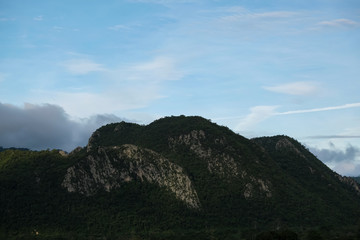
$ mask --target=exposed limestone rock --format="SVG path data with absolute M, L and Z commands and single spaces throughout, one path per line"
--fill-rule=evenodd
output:
M 266 197 L 271 197 L 272 195 L 271 191 L 270 190 L 270 183 L 269 181 L 265 181 L 261 179 L 257 179 L 257 181 L 260 191 L 263 191 L 261 192 L 265 193 Z
M 295 147 L 293 143 L 288 139 L 284 137 L 276 143 L 275 149 L 279 151 L 283 150 L 285 149 L 290 150 L 294 152 L 304 158 L 306 158 L 305 157 L 301 151 Z
M 235 153 L 235 149 L 228 148 L 227 153 L 223 152 L 216 152 L 216 151 L 204 146 L 201 142 L 206 140 L 206 133 L 202 130 L 194 130 L 189 133 L 175 137 L 169 138 L 169 148 L 176 151 L 177 146 L 182 145 L 188 146 L 191 151 L 195 153 L 198 157 L 207 161 L 208 168 L 208 172 L 216 174 L 221 177 L 230 180 L 234 177 L 240 177 L 244 184 L 244 197 L 249 199 L 249 198 L 253 197 L 255 192 L 264 197 L 272 197 L 271 188 L 271 182 L 267 180 L 258 179 L 247 174 L 245 170 L 240 171 L 240 169 L 234 158 L 241 159 L 241 156 Z M 214 143 L 226 148 L 226 139 L 223 137 L 214 140 Z M 258 161 L 255 158 L 254 161 Z
M 59 154 L 64 157 L 67 157 L 68 155 L 68 153 L 62 150 L 59 150 Z
M 85 195 L 89 196 L 94 194 L 101 189 L 108 191 L 115 187 L 119 187 L 120 185 L 117 180 L 121 179 L 121 175 L 118 171 L 112 164 L 104 149 L 100 148 L 98 150 L 98 154 L 94 156 L 89 154 L 85 159 L 81 160 L 78 164 L 67 169 L 67 172 L 63 181 L 62 186 L 66 188 L 70 192 L 78 192 Z
M 342 176 L 338 174 L 336 174 L 336 175 L 340 181 L 348 185 L 355 190 L 358 195 L 360 195 L 360 184 L 356 182 L 353 178 L 349 177 Z
M 189 133 L 175 137 L 169 138 L 169 145 L 170 149 L 175 150 L 178 145 L 183 145 L 188 146 L 191 151 L 195 153 L 198 157 L 203 159 L 207 161 L 208 167 L 209 172 L 217 174 L 222 177 L 231 177 L 239 175 L 238 167 L 236 163 L 234 158 L 228 154 L 222 153 L 214 153 L 211 148 L 204 147 L 201 142 L 206 139 L 206 133 L 202 130 L 194 130 Z M 224 145 L 227 139 L 224 138 L 214 139 L 214 143 L 217 144 Z
M 94 132 L 89 139 L 87 147 L 87 152 L 89 152 L 94 148 L 94 144 L 93 143 L 96 139 L 100 137 L 100 131 L 98 130 Z
M 69 153 L 69 155 L 72 155 L 79 152 L 84 148 L 80 147 L 76 147 L 74 150 Z
M 169 190 L 174 193 L 177 198 L 185 202 L 189 207 L 196 208 L 200 208 L 200 203 L 196 191 L 193 187 L 191 181 L 180 166 L 176 165 L 152 150 L 141 148 L 134 145 L 126 144 L 126 145 L 107 148 L 98 147 L 97 154 L 89 155 L 74 166 L 68 169 L 62 184 L 69 192 L 78 192 L 90 196 L 101 190 L 110 191 L 115 188 L 119 188 L 124 182 L 128 182 L 137 179 L 141 181 L 145 181 L 156 184 Z
M 253 197 L 255 192 L 258 194 L 260 193 L 263 196 L 268 198 L 272 197 L 272 194 L 270 189 L 271 183 L 271 182 L 267 180 L 257 179 L 253 177 L 250 177 L 250 182 L 249 182 L 245 185 L 244 194 L 243 192 L 244 197 L 248 199 L 252 197 Z

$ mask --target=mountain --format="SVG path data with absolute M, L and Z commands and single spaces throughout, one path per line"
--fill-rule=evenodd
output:
M 8 150 L 16 150 L 29 151 L 29 149 L 25 148 L 17 148 L 13 147 L 9 148 L 3 148 L 1 145 L 0 147 L 0 152 Z
M 358 183 L 360 183 L 360 176 L 356 177 L 351 177 Z
M 288 229 L 299 231 L 316 227 L 328 228 L 354 226 L 360 218 L 360 187 L 353 179 L 340 176 L 327 167 L 296 140 L 286 136 L 279 136 L 248 139 L 236 134 L 227 128 L 200 117 L 179 116 L 159 119 L 146 126 L 124 122 L 105 125 L 94 132 L 85 148 L 78 148 L 69 154 L 56 150 L 40 152 L 11 150 L 0 152 L 0 223 L 0 237 L 6 238 L 32 235 L 47 238 L 74 238 L 105 237 L 111 239 L 133 239 L 137 238 L 154 239 L 251 239 L 254 232 Z

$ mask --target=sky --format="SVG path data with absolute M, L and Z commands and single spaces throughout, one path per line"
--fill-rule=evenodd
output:
M 271 0 L 225 1 L 213 0 L 79 0 L 75 1 L 65 0 L 0 0 L 0 147 L 25 147 L 36 150 L 57 148 L 69 151 L 78 146 L 85 146 L 90 135 L 98 127 L 111 122 L 126 121 L 147 124 L 161 117 L 175 115 L 198 115 L 229 128 L 248 138 L 277 135 L 288 135 L 300 141 L 333 170 L 343 175 L 360 176 L 360 2 L 356 0 Z

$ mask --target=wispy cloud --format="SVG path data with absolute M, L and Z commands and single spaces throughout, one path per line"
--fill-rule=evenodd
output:
M 278 11 L 258 12 L 254 12 L 249 10 L 242 7 L 233 7 L 229 8 L 223 9 L 224 11 L 232 14 L 221 17 L 221 20 L 226 22 L 251 21 L 267 21 L 272 19 L 276 20 L 277 19 L 285 19 L 299 15 L 299 13 L 290 11 Z
M 315 136 L 310 136 L 307 138 L 314 139 L 337 139 L 354 138 L 360 138 L 360 135 L 319 135 Z
M 292 17 L 299 14 L 297 12 L 285 11 L 273 11 L 269 12 L 255 13 L 251 15 L 252 17 L 261 18 L 287 18 Z
M 326 21 L 322 21 L 317 24 L 317 25 L 321 26 L 334 27 L 351 27 L 360 26 L 360 23 L 349 19 L 336 19 L 334 20 Z
M 315 82 L 291 82 L 293 83 L 281 84 L 283 85 L 269 86 L 262 87 L 266 90 L 273 92 L 286 94 L 291 95 L 297 95 L 299 96 L 310 95 L 318 92 L 319 88 L 319 84 Z
M 109 30 L 118 31 L 124 29 L 128 29 L 130 28 L 124 25 L 119 24 L 117 25 L 116 25 L 108 27 Z
M 44 16 L 40 15 L 33 18 L 35 21 L 43 21 L 43 17 Z
M 184 73 L 177 69 L 175 60 L 172 58 L 163 56 L 159 56 L 146 62 L 134 64 L 127 69 L 128 74 L 128 78 L 140 80 L 157 81 L 177 80 L 183 77 Z
M 145 107 L 154 100 L 161 98 L 161 95 L 159 94 L 158 87 L 147 84 L 132 85 L 131 87 L 126 85 L 120 86 L 115 83 L 112 83 L 113 85 L 106 86 L 106 89 L 97 93 L 95 92 L 87 92 L 83 91 L 75 92 L 63 92 L 59 91 L 47 92 L 43 92 L 41 96 L 37 102 L 42 102 L 46 101 L 52 104 L 58 105 L 65 109 L 71 116 L 80 117 L 87 117 L 96 114 L 117 113 L 122 111 L 133 110 Z
M 1 17 L 0 20 L 0 22 L 14 21 L 17 20 L 15 18 Z
M 244 116 L 226 117 L 213 119 L 216 120 L 221 120 L 240 119 L 240 121 L 234 129 L 238 131 L 245 130 L 258 124 L 259 123 L 264 121 L 274 116 L 289 115 L 293 114 L 312 113 L 326 111 L 331 111 L 345 109 L 356 108 L 360 107 L 360 103 L 352 103 L 350 104 L 346 104 L 338 106 L 334 106 L 321 108 L 317 108 L 301 110 L 296 110 L 283 112 L 279 112 L 275 111 L 281 106 L 257 106 L 250 108 L 250 112 L 248 115 Z M 344 137 L 349 137 L 358 138 L 357 134 L 353 136 L 345 134 L 347 135 L 338 135 L 338 138 Z M 316 137 L 321 138 L 321 135 Z
M 107 81 L 101 81 L 101 87 L 84 88 L 68 91 L 68 89 L 56 90 L 49 91 L 45 90 L 34 91 L 35 98 L 37 103 L 45 102 L 58 105 L 64 108 L 67 112 L 73 116 L 85 117 L 93 114 L 126 111 L 142 108 L 147 106 L 154 101 L 163 98 L 166 93 L 162 93 L 163 83 L 167 81 L 173 81 L 181 79 L 185 73 L 179 69 L 176 60 L 170 57 L 162 56 L 158 56 L 146 61 L 135 62 L 131 64 L 116 66 L 111 68 L 95 62 L 91 60 L 91 56 L 75 53 L 69 53 L 73 58 L 60 64 L 70 73 L 76 75 L 83 75 L 95 72 Z
M 53 26 L 53 30 L 54 30 L 58 32 L 62 31 L 64 28 L 60 26 Z
M 239 131 L 246 130 L 259 123 L 269 118 L 274 115 L 276 107 L 278 106 L 255 106 L 257 107 L 252 107 L 249 114 L 241 119 L 240 123 L 235 127 L 235 130 Z
M 352 104 L 347 104 L 336 106 L 327 107 L 321 108 L 317 108 L 301 110 L 288 111 L 284 112 L 277 113 L 274 115 L 283 115 L 296 114 L 309 113 L 327 111 L 339 110 L 343 109 L 356 108 L 360 107 L 360 103 L 350 103 Z
M 89 59 L 82 58 L 80 59 L 71 59 L 64 62 L 61 65 L 66 68 L 67 71 L 73 74 L 80 75 L 84 75 L 93 72 L 105 71 L 106 69 L 102 66 L 104 65 L 96 63 Z

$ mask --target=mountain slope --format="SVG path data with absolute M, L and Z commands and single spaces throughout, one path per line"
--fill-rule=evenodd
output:
M 358 212 L 354 212 L 352 205 L 357 205 L 357 199 L 360 192 L 358 184 L 348 178 L 339 175 L 331 170 L 298 142 L 290 137 L 282 136 L 276 136 L 272 137 L 265 137 L 253 139 L 252 141 L 262 146 L 267 153 L 276 161 L 286 176 L 286 181 L 284 178 L 284 196 L 287 196 L 288 204 L 303 203 L 299 207 L 302 211 L 306 215 L 316 212 L 317 214 L 313 217 L 322 216 L 318 221 L 326 222 L 325 216 L 330 215 L 342 221 L 348 221 L 348 215 L 356 219 Z M 312 206 L 306 209 L 305 206 Z M 327 224 L 331 223 L 330 219 Z
M 358 177 L 353 177 L 354 180 L 358 183 L 360 183 L 360 176 Z
M 35 228 L 50 232 L 82 233 L 85 237 L 90 235 L 107 236 L 120 236 L 131 238 L 132 234 L 144 234 L 150 238 L 150 233 L 167 238 L 180 237 L 177 231 L 195 234 L 194 238 L 201 239 L 200 233 L 210 238 L 209 229 L 236 233 L 237 229 L 249 228 L 262 229 L 275 229 L 288 227 L 343 226 L 355 224 L 359 220 L 360 208 L 359 185 L 353 180 L 340 176 L 329 169 L 297 141 L 285 136 L 265 137 L 248 140 L 225 127 L 219 126 L 203 118 L 179 116 L 163 118 L 145 126 L 125 122 L 109 124 L 100 128 L 93 133 L 86 147 L 76 149 L 67 156 L 57 150 L 40 152 L 8 150 L 0 153 L 0 189 L 1 219 L 0 232 L 27 232 Z
M 111 147 L 101 147 L 97 148 L 97 153 L 93 153 L 82 159 L 72 167 L 68 168 L 62 186 L 70 192 L 78 192 L 87 196 L 93 195 L 102 190 L 109 192 L 114 189 L 120 188 L 123 183 L 134 181 L 145 181 L 156 184 L 167 189 L 175 194 L 177 198 L 183 201 L 190 207 L 199 208 L 200 204 L 195 190 L 188 176 L 184 174 L 181 167 L 169 161 L 165 158 L 153 151 L 129 144 L 119 146 Z
M 126 123 L 112 124 L 103 127 L 96 131 L 91 138 L 87 147 L 88 151 L 97 146 L 109 146 L 129 143 L 155 151 L 182 167 L 191 180 L 197 193 L 204 212 L 208 215 L 220 220 L 224 224 L 243 224 L 250 219 L 233 221 L 239 215 L 247 215 L 253 221 L 268 225 L 272 222 L 293 222 L 298 225 L 329 224 L 336 222 L 348 222 L 355 218 L 358 211 L 358 204 L 352 206 L 357 196 L 354 188 L 344 182 L 343 178 L 329 169 L 298 142 L 288 137 L 282 136 L 249 140 L 234 133 L 225 127 L 221 127 L 200 117 L 187 117 L 181 116 L 160 119 L 146 126 Z

